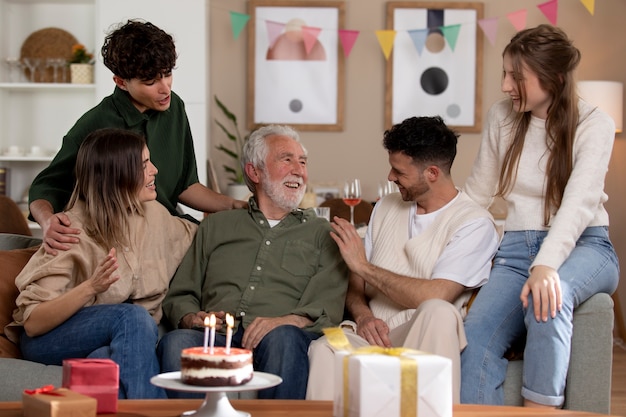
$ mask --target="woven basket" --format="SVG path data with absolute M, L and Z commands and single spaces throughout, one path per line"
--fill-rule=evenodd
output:
M 66 63 L 72 56 L 72 46 L 78 43 L 77 39 L 71 34 L 63 29 L 51 27 L 38 30 L 29 35 L 22 45 L 20 53 L 21 59 L 28 58 L 38 58 L 42 63 L 35 71 L 34 78 L 36 82 L 69 82 L 69 76 L 67 71 L 62 67 L 57 68 L 57 80 L 54 80 L 54 68 L 50 65 L 45 65 L 47 60 L 57 58 L 64 59 Z M 25 68 L 24 71 L 26 76 L 30 79 L 31 73 L 29 68 Z

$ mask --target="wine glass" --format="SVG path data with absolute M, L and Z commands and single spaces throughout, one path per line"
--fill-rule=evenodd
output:
M 41 59 L 39 58 L 34 58 L 27 57 L 23 58 L 23 60 L 24 65 L 29 69 L 30 81 L 31 82 L 36 82 L 36 72 L 39 67 L 41 63 Z
M 398 188 L 396 184 L 394 182 L 390 181 L 383 181 L 379 183 L 378 188 L 378 194 L 379 200 L 386 196 L 386 195 L 398 192 Z
M 361 202 L 361 187 L 359 179 L 350 179 L 352 180 L 347 180 L 344 184 L 343 202 L 350 207 L 350 223 L 355 226 L 354 219 L 354 207 Z

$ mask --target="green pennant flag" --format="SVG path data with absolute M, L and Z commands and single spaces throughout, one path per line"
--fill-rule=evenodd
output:
M 454 51 L 458 37 L 461 28 L 461 24 L 454 25 L 446 26 L 441 27 L 444 37 L 450 46 L 451 50 Z
M 231 11 L 230 13 L 232 30 L 235 41 L 247 23 L 250 17 L 249 15 Z

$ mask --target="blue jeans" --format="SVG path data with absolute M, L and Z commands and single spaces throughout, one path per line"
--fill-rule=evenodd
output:
M 547 232 L 535 231 L 506 232 L 495 258 L 488 283 L 481 288 L 465 320 L 465 328 L 468 344 L 461 356 L 461 403 L 504 404 L 503 388 L 508 362 L 503 356 L 515 341 L 526 336 L 524 356 L 522 396 L 531 401 L 546 405 L 559 407 L 563 404 L 571 347 L 573 310 L 597 292 L 611 293 L 615 291 L 619 278 L 618 260 L 608 236 L 607 227 L 590 227 L 583 232 L 571 254 L 558 270 L 562 292 L 562 309 L 553 320 L 550 316 L 547 322 L 537 322 L 534 317 L 532 295 L 527 309 L 523 309 L 520 299 L 521 290 L 529 275 L 528 270 Z
M 23 333 L 20 339 L 20 346 L 24 359 L 51 365 L 62 365 L 62 361 L 69 358 L 108 357 L 119 365 L 120 375 L 119 398 L 139 399 L 154 398 L 166 398 L 164 390 L 151 384 L 150 378 L 159 373 L 159 365 L 155 350 L 158 338 L 158 333 L 156 323 L 144 307 L 132 304 L 113 304 L 109 305 L 98 305 L 82 308 L 62 324 L 42 335 L 32 338 Z
M 284 381 L 277 386 L 258 391 L 258 399 L 305 399 L 309 369 L 308 348 L 312 340 L 318 339 L 319 335 L 290 325 L 284 325 L 274 329 L 267 334 L 253 351 L 253 364 L 256 371 L 266 372 L 280 376 Z M 182 349 L 203 345 L 204 332 L 199 330 L 179 329 L 167 333 L 158 344 L 157 352 L 160 359 L 162 372 L 180 371 L 180 357 Z M 231 346 L 240 348 L 244 330 L 240 325 L 233 335 Z M 169 398 L 188 398 L 194 396 L 186 393 L 167 391 Z M 215 346 L 225 346 L 225 336 L 216 332 L 215 339 Z

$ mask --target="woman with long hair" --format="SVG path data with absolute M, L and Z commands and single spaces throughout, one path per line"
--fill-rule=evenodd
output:
M 108 357 L 120 365 L 120 398 L 165 398 L 164 392 L 150 383 L 150 378 L 160 372 L 155 349 L 158 336 L 157 325 L 162 315 L 161 304 L 173 275 L 192 240 L 197 226 L 191 222 L 171 215 L 156 199 L 155 177 L 158 169 L 150 162 L 150 154 L 143 137 L 129 131 L 118 129 L 103 129 L 91 133 L 80 147 L 75 168 L 76 184 L 65 212 L 75 226 L 82 230 L 79 243 L 55 256 L 47 253 L 42 246 L 16 278 L 16 285 L 20 291 L 13 322 L 9 327 L 12 340 L 19 342 L 24 359 L 47 364 L 61 365 L 64 358 Z
M 562 407 L 571 348 L 573 310 L 588 298 L 599 292 L 612 293 L 616 289 L 619 277 L 618 261 L 608 234 L 609 217 L 604 207 L 607 197 L 604 191 L 604 182 L 614 141 L 615 125 L 610 117 L 579 98 L 574 78 L 574 71 L 582 55 L 562 30 L 547 24 L 518 32 L 503 51 L 502 90 L 508 97 L 494 104 L 490 110 L 480 149 L 471 174 L 465 185 L 466 193 L 486 208 L 497 195 L 505 201 L 508 209 L 502 242 L 494 259 L 489 281 L 479 292 L 465 321 L 468 345 L 462 354 L 462 376 L 461 401 L 465 403 L 503 404 L 503 381 L 508 363 L 504 356 L 513 343 L 526 337 L 522 395 L 527 406 Z

